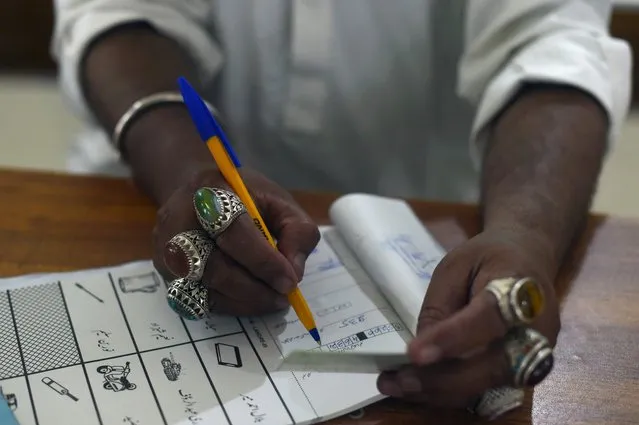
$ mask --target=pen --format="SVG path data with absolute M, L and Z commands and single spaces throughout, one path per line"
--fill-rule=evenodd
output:
M 247 211 L 260 231 L 272 246 L 276 248 L 275 242 L 265 224 L 238 171 L 241 165 L 221 128 L 213 115 L 196 91 L 183 77 L 178 80 L 184 102 L 201 138 L 206 144 L 223 176 L 244 204 Z M 299 288 L 295 288 L 288 296 L 289 301 L 300 321 L 317 343 L 321 345 L 319 333 L 312 314 L 308 305 Z

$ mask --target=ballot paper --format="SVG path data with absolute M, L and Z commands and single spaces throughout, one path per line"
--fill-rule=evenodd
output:
M 334 225 L 322 228 L 322 240 L 310 255 L 300 287 L 314 315 L 323 342 L 319 348 L 291 310 L 269 316 L 240 318 L 216 315 L 200 321 L 188 321 L 177 316 L 166 304 L 166 283 L 148 261 L 69 273 L 40 274 L 0 280 L 0 388 L 5 396 L 10 393 L 14 414 L 21 425 L 70 424 L 271 424 L 275 425 L 316 423 L 353 411 L 384 398 L 375 388 L 378 371 L 396 368 L 406 362 L 406 344 L 414 335 L 420 306 L 434 269 L 444 252 L 403 201 L 354 193 L 336 201 L 329 211 Z M 521 391 L 502 389 L 489 392 L 479 405 L 486 416 L 518 406 L 522 399 Z

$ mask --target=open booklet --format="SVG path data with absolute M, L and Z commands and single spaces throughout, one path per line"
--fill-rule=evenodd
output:
M 330 215 L 334 226 L 322 227 L 322 239 L 309 258 L 300 287 L 315 316 L 323 344 L 319 348 L 299 322 L 293 310 L 264 317 L 239 318 L 214 315 L 203 321 L 186 321 L 175 315 L 166 302 L 166 286 L 149 261 L 75 272 L 25 276 L 0 280 L 0 394 L 12 401 L 12 408 L 21 424 L 242 424 L 296 424 L 315 423 L 353 411 L 383 398 L 376 389 L 377 372 L 406 362 L 405 347 L 416 331 L 417 317 L 433 271 L 444 252 L 403 201 L 367 195 L 354 194 L 342 197 L 331 206 Z M 520 390 L 502 389 L 488 392 L 477 407 L 480 414 L 490 417 L 521 404 L 523 396 Z

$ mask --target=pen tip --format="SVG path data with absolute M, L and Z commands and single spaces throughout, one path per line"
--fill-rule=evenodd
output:
M 314 328 L 309 330 L 310 335 L 311 335 L 316 342 L 321 345 L 321 341 L 319 333 L 317 329 L 318 328 Z

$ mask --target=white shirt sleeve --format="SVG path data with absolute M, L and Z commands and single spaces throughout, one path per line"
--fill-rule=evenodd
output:
M 559 83 L 579 88 L 596 98 L 607 112 L 610 122 L 609 140 L 614 142 L 628 113 L 631 90 L 631 51 L 626 42 L 610 37 L 608 27 L 612 5 L 608 0 L 468 0 L 466 17 L 465 50 L 459 66 L 458 93 L 476 106 L 477 110 L 471 133 L 471 156 L 476 166 L 480 165 L 485 142 L 487 125 L 526 82 Z
M 222 62 L 221 52 L 211 36 L 210 27 L 212 20 L 212 2 L 207 0 L 55 0 L 55 25 L 51 49 L 54 57 L 59 65 L 61 90 L 72 106 L 83 118 L 91 120 L 93 116 L 86 103 L 81 89 L 79 68 L 86 49 L 95 38 L 111 28 L 127 23 L 137 21 L 146 21 L 160 32 L 172 38 L 185 47 L 198 64 L 200 76 L 206 81 L 216 73 Z

